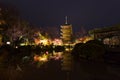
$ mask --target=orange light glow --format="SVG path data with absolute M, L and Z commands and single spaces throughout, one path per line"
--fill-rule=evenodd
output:
M 41 56 L 37 55 L 34 56 L 34 61 L 40 61 L 44 62 L 48 61 L 48 56 L 45 54 Z

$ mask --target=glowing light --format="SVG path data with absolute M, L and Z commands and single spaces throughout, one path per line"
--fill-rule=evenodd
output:
M 85 37 L 82 37 L 77 40 L 76 39 L 76 43 L 85 43 L 90 40 L 93 40 L 93 38 L 88 36 L 83 36 Z
M 44 62 L 48 61 L 48 56 L 45 54 L 41 56 L 37 55 L 34 56 L 34 61 L 37 61 L 42 62 L 40 61 Z
M 17 48 L 18 48 L 18 46 L 14 47 Z
M 38 61 L 38 57 L 40 56 L 36 55 L 34 57 L 34 61 Z
M 39 61 L 41 61 L 46 62 L 47 61 L 47 57 L 39 57 Z
M 40 44 L 40 39 L 36 39 L 36 37 L 34 40 L 36 45 Z
M 0 25 L 5 24 L 5 21 L 4 20 L 0 20 Z
M 53 52 L 53 56 L 51 56 L 51 58 L 57 60 L 62 59 L 62 56 L 63 52 Z
M 48 40 L 46 39 L 42 40 L 40 40 L 40 43 L 44 43 L 42 44 L 46 45 L 48 44 Z
M 62 45 L 63 44 L 61 39 L 54 39 L 53 41 L 53 45 Z
M 48 51 L 46 51 L 46 54 L 48 54 Z
M 6 42 L 6 44 L 10 45 L 11 43 L 10 42 Z

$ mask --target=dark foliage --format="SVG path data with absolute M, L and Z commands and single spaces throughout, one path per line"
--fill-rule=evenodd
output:
M 74 57 L 75 60 L 78 60 L 82 58 L 89 60 L 95 60 L 103 57 L 104 53 L 105 53 L 105 49 L 103 44 L 99 41 L 95 40 L 90 40 L 92 41 L 89 41 L 86 43 L 85 44 L 81 43 L 76 44 L 71 53 Z
M 57 52 L 65 51 L 65 50 L 64 46 L 55 46 L 54 50 Z

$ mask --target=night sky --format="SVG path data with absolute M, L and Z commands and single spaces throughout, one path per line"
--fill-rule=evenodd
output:
M 62 24 L 64 24 L 65 20 L 65 16 L 68 16 L 68 22 L 73 25 L 73 28 L 77 30 L 82 26 L 86 29 L 91 29 L 99 27 L 107 26 L 111 25 L 118 24 L 120 23 L 120 0 L 0 0 L 2 2 L 11 4 L 16 6 L 19 10 L 22 17 L 29 22 L 37 26 L 44 27 L 48 26 L 52 27 L 54 26 L 58 27 Z

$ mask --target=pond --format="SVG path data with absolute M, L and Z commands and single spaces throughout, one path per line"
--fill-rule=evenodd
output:
M 58 52 L 52 51 L 54 52 L 50 53 L 46 51 L 47 52 L 45 52 L 41 54 L 34 54 L 31 56 L 24 56 L 22 60 L 23 60 L 23 62 L 14 66 L 9 65 L 2 67 L 0 67 L 0 80 L 44 80 L 42 79 L 47 80 L 120 80 L 120 65 L 113 64 L 109 64 L 104 62 L 94 62 L 80 59 L 82 60 L 78 61 L 74 61 L 70 53 L 71 52 Z M 4 64 L 0 64 L 1 66 Z

